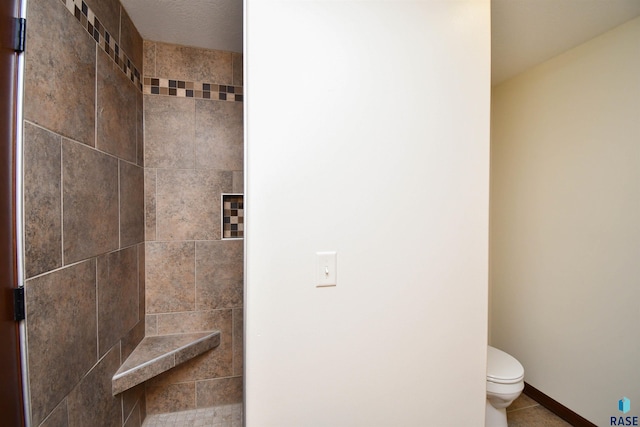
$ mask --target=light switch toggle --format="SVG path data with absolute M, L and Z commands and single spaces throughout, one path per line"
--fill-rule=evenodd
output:
M 316 252 L 317 264 L 317 277 L 316 286 L 318 287 L 337 286 L 337 260 L 336 262 L 337 255 L 335 251 L 329 251 L 325 252 Z

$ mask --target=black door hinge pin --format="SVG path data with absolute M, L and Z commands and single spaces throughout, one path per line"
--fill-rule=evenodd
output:
M 13 50 L 18 53 L 21 53 L 25 51 L 26 35 L 26 19 L 22 18 L 14 18 L 13 46 Z
M 20 287 L 18 288 L 14 288 L 13 292 L 14 294 L 14 321 L 20 321 L 25 319 L 25 306 L 24 287 Z

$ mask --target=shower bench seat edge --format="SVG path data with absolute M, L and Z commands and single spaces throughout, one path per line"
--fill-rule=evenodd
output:
M 112 392 L 114 396 L 121 393 L 203 353 L 216 347 L 220 344 L 220 331 L 203 332 L 153 336 L 145 336 L 121 366 L 112 378 Z

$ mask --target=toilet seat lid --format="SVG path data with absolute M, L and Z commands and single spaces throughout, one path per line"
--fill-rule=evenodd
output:
M 510 384 L 520 382 L 524 376 L 524 369 L 520 362 L 512 356 L 500 350 L 490 346 L 488 346 L 487 361 L 487 380 L 495 383 Z

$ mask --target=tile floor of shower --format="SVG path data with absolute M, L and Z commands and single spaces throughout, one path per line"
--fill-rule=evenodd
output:
M 203 426 L 212 427 L 242 427 L 243 417 L 243 412 L 242 404 L 227 405 L 173 413 L 151 415 L 143 422 L 143 427 L 199 427 Z M 507 409 L 508 427 L 571 427 L 571 425 L 555 415 L 529 397 L 523 394 Z

